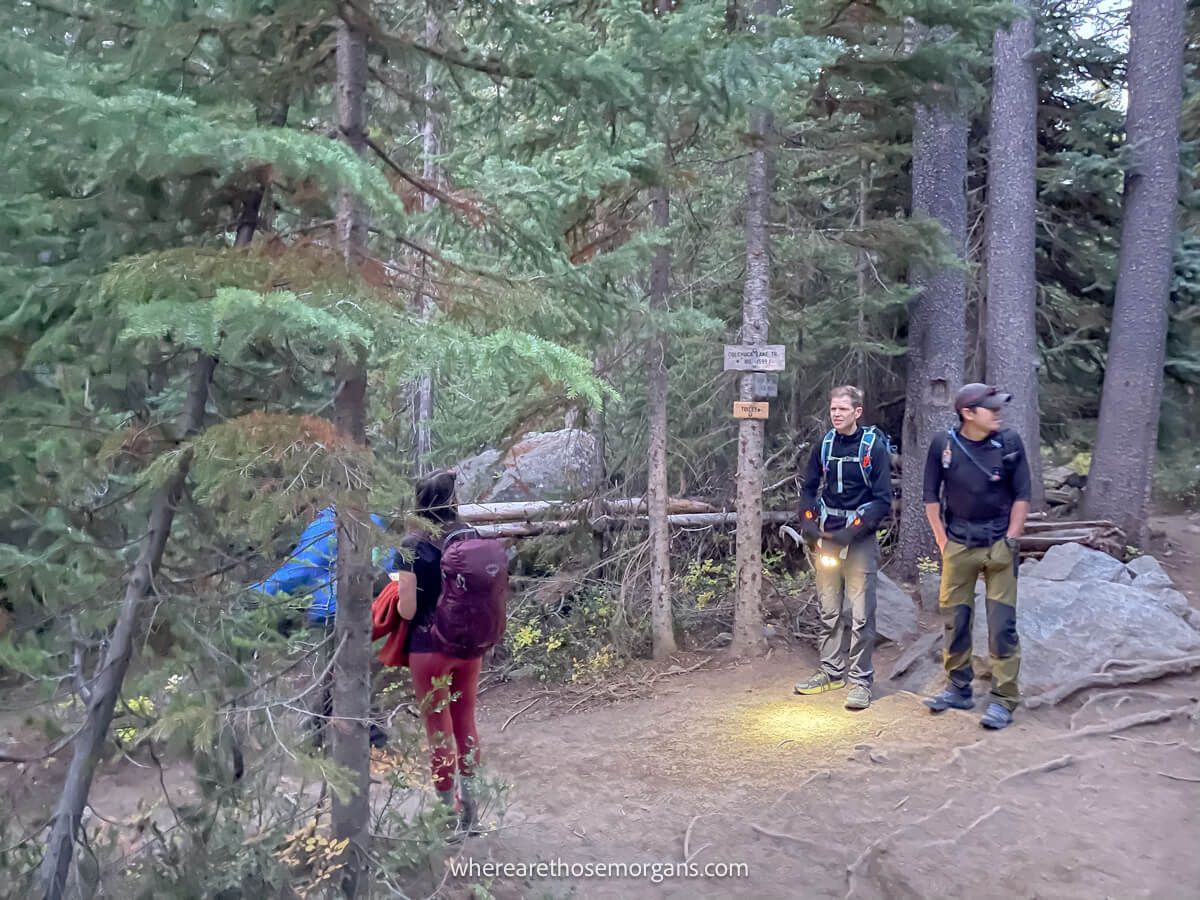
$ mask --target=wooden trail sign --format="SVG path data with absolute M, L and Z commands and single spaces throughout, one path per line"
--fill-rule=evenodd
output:
M 755 372 L 783 371 L 785 367 L 785 345 L 724 345 L 724 370 Z
M 768 418 L 769 408 L 769 404 L 765 402 L 757 402 L 735 401 L 733 405 L 733 417 L 740 419 L 751 419 L 764 420 Z

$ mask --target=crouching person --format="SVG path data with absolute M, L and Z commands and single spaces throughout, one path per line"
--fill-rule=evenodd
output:
M 801 493 L 801 529 L 814 574 L 820 607 L 820 668 L 813 676 L 794 685 L 796 693 L 805 695 L 843 688 L 850 683 L 844 707 L 859 710 L 870 707 L 873 676 L 872 656 L 876 637 L 875 622 L 879 559 L 876 529 L 891 510 L 889 439 L 873 426 L 864 427 L 858 424 L 863 414 L 863 391 L 849 385 L 832 389 L 829 410 L 832 427 L 811 454 L 804 472 Z

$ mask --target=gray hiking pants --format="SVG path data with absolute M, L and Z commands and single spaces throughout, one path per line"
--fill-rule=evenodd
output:
M 820 608 L 821 635 L 819 649 L 822 670 L 833 679 L 847 678 L 852 683 L 870 686 L 873 680 L 872 655 L 876 638 L 875 621 L 880 547 L 872 534 L 851 544 L 844 560 L 834 567 L 824 567 L 819 559 L 814 559 L 815 580 Z M 826 555 L 841 548 L 827 546 Z

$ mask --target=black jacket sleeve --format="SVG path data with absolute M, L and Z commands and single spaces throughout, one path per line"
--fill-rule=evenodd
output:
M 1029 501 L 1031 497 L 1031 476 L 1026 452 L 1022 440 L 1016 432 L 1012 431 L 1007 436 L 1005 443 L 1006 457 L 1009 453 L 1018 454 L 1014 457 L 1012 472 L 1012 486 L 1015 501 Z
M 801 478 L 800 495 L 800 510 L 801 514 L 808 509 L 815 509 L 818 501 L 818 494 L 821 488 L 822 470 L 820 455 L 820 441 L 813 448 Z
M 925 464 L 923 494 L 923 503 L 940 503 L 940 490 L 943 478 L 943 472 L 941 464 L 941 458 L 947 438 L 946 433 L 938 433 L 932 438 L 928 451 Z

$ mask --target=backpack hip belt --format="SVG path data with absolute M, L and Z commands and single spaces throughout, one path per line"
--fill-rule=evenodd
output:
M 845 519 L 848 523 L 856 517 L 860 517 L 864 514 L 871 504 L 868 502 L 855 509 L 842 509 L 827 506 L 822 498 L 818 501 L 820 512 L 819 521 L 821 530 L 824 530 L 825 522 L 828 517 L 839 517 Z

